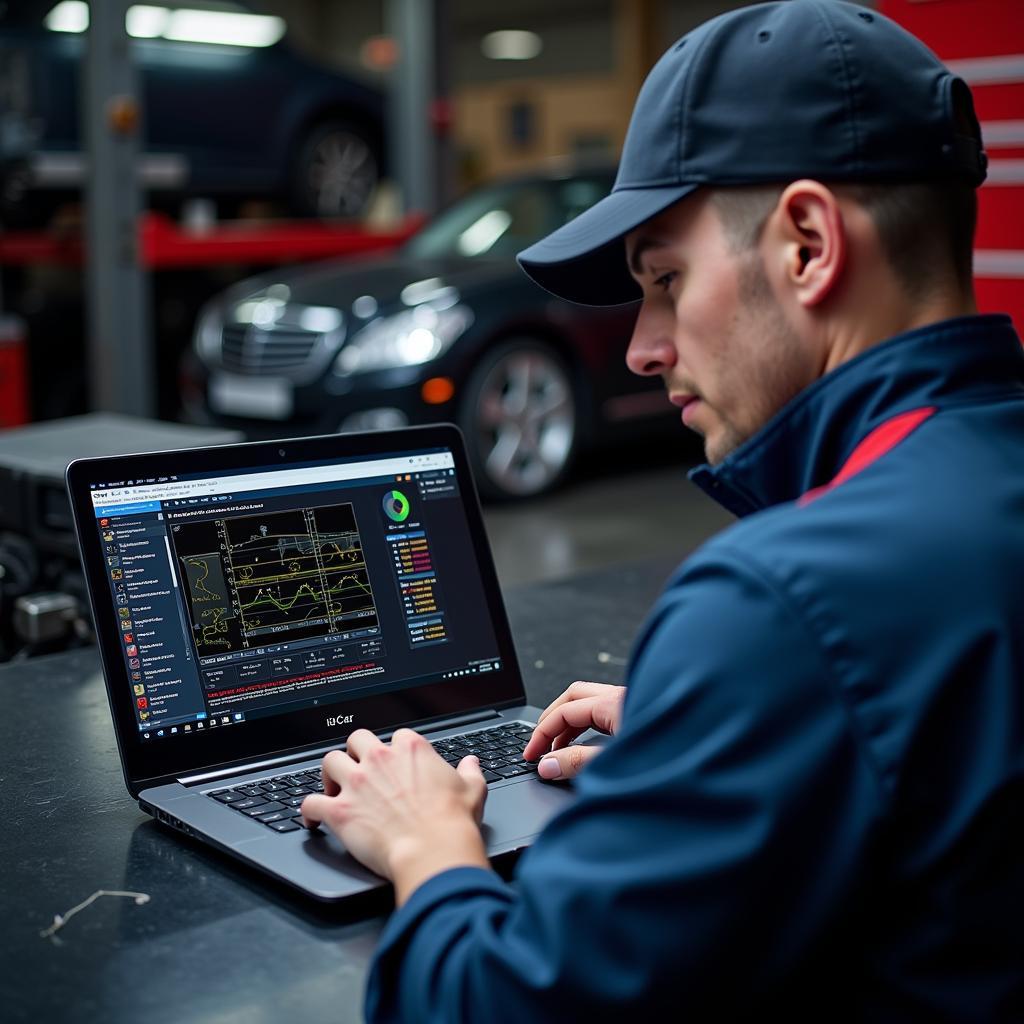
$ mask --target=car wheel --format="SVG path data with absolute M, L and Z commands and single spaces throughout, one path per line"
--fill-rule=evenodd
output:
M 488 497 L 507 500 L 528 498 L 553 489 L 568 475 L 576 452 L 579 430 L 578 402 L 575 396 L 571 371 L 562 357 L 549 346 L 527 338 L 504 343 L 484 356 L 470 375 L 462 403 L 460 420 L 479 489 Z
M 379 181 L 379 163 L 373 146 L 360 131 L 342 122 L 329 122 L 315 126 L 301 144 L 293 173 L 292 203 L 297 213 L 308 216 L 357 218 L 365 214 Z

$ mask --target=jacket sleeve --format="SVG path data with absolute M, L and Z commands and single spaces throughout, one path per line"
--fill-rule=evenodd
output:
M 720 1020 L 758 998 L 804 958 L 851 897 L 880 811 L 879 780 L 817 641 L 786 598 L 751 561 L 718 546 L 688 563 L 657 605 L 635 649 L 622 730 L 577 780 L 578 800 L 551 823 L 521 860 L 512 886 L 480 868 L 453 869 L 425 882 L 390 920 L 371 968 L 366 1006 L 367 1020 L 417 1022 L 643 1019 L 642 1014 L 672 1004 L 681 1020 L 710 1011 Z

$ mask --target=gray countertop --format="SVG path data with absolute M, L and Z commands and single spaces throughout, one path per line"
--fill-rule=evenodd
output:
M 0 666 L 0 747 L 2 754 L 0 865 L 3 871 L 4 917 L 0 953 L 4 1020 L 136 1022 L 277 1022 L 286 1017 L 307 1023 L 360 1021 L 366 967 L 388 911 L 386 899 L 353 908 L 321 907 L 193 841 L 167 831 L 139 810 L 125 789 L 96 651 L 86 649 Z M 673 565 L 658 561 L 611 569 L 565 581 L 515 588 L 505 595 L 529 700 L 543 707 L 576 677 L 621 682 L 633 636 Z M 103 896 L 66 923 L 51 939 L 39 936 L 55 919 L 100 889 L 145 893 L 150 899 L 140 906 L 131 898 Z

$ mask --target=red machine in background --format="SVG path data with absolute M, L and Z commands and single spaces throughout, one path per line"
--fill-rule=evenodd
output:
M 975 247 L 975 278 L 979 308 L 986 312 L 1008 312 L 1013 316 L 1018 332 L 1024 334 L 1024 8 L 1019 0 L 879 0 L 878 9 L 918 37 L 971 86 L 989 160 L 988 177 L 979 194 L 979 216 Z
M 19 426 L 29 422 L 28 379 L 25 327 L 20 317 L 0 313 L 0 428 Z

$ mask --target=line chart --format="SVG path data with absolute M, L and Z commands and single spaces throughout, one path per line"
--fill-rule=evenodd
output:
M 197 649 L 200 655 L 324 635 L 358 624 L 359 628 L 378 625 L 378 617 L 352 504 L 345 504 L 232 517 L 184 525 L 175 531 L 175 542 L 182 568 Z

